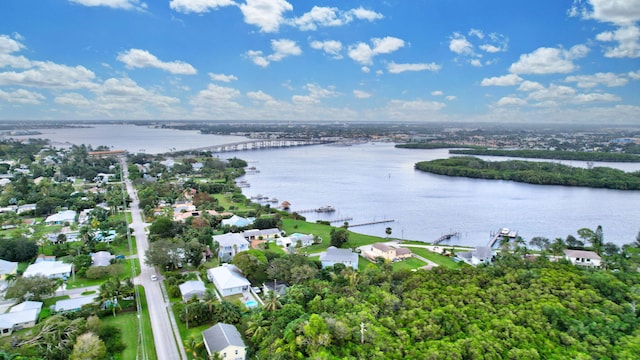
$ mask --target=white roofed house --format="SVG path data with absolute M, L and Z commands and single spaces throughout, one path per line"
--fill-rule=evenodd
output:
M 64 279 L 70 277 L 72 269 L 72 264 L 64 263 L 61 261 L 42 261 L 29 265 L 23 274 L 24 277 L 35 276 L 44 276 L 51 279 L 56 278 L 60 278 Z
M 212 281 L 222 296 L 226 296 L 243 293 L 244 291 L 248 291 L 251 283 L 242 275 L 238 268 L 230 264 L 223 264 L 222 266 L 216 267 L 207 270 L 207 276 L 210 281 Z
M 244 360 L 246 356 L 246 345 L 245 345 L 241 335 L 233 324 L 218 323 L 202 332 L 203 340 L 206 350 L 210 357 L 217 353 L 221 359 Z
M 457 254 L 458 258 L 471 265 L 489 264 L 492 262 L 494 254 L 492 248 L 485 246 L 478 246 L 473 250 L 469 252 L 461 252 Z
M 0 336 L 10 335 L 16 330 L 35 326 L 40 314 L 43 303 L 42 302 L 28 301 L 13 306 L 9 312 L 4 314 L 0 314 Z
M 574 265 L 589 267 L 600 267 L 602 264 L 601 257 L 595 252 L 591 251 L 566 249 L 564 252 L 564 258 L 571 262 Z
M 0 259 L 0 280 L 5 280 L 7 275 L 16 274 L 17 274 L 18 262 L 12 262 Z
M 213 236 L 213 241 L 219 243 L 219 249 L 218 254 L 219 258 L 223 261 L 229 261 L 239 252 L 249 250 L 249 243 L 241 234 L 237 233 L 225 233 L 227 234 L 217 235 Z
M 76 220 L 77 213 L 72 210 L 65 210 L 49 216 L 45 220 L 45 225 L 54 225 L 75 224 Z
M 326 252 L 320 255 L 320 260 L 323 268 L 335 265 L 335 264 L 340 263 L 357 270 L 359 257 L 357 253 L 354 252 L 350 249 L 342 249 L 331 246 L 326 250 Z

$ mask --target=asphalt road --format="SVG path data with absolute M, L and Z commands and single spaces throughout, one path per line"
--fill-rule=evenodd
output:
M 128 176 L 128 170 L 126 164 L 123 160 L 124 177 L 127 191 L 132 201 L 130 208 L 132 216 L 132 222 L 129 227 L 133 229 L 133 234 L 135 237 L 141 270 L 141 274 L 134 279 L 134 283 L 142 285 L 145 289 L 147 304 L 149 311 L 155 346 L 158 360 L 168 360 L 187 359 L 187 358 L 173 314 L 170 310 L 170 304 L 165 291 L 160 280 L 156 281 L 151 280 L 151 275 L 158 275 L 154 267 L 151 267 L 145 264 L 145 254 L 149 247 L 143 219 L 139 207 L 139 200 L 136 192 Z

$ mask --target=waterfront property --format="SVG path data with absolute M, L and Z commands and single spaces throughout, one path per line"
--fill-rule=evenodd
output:
M 383 243 L 374 243 L 366 253 L 367 257 L 371 259 L 375 259 L 379 257 L 392 262 L 401 260 L 412 257 L 412 252 L 407 248 L 397 248 L 387 245 Z
M 591 267 L 601 267 L 601 257 L 596 253 L 592 251 L 579 250 L 575 250 L 565 249 L 564 252 L 564 258 L 571 262 L 572 264 L 580 266 Z
M 463 261 L 471 265 L 476 266 L 482 264 L 488 264 L 492 262 L 494 254 L 491 247 L 485 246 L 478 246 L 473 250 L 469 252 L 459 252 L 456 256 Z
M 343 264 L 354 269 L 358 269 L 358 262 L 359 258 L 358 254 L 354 252 L 350 249 L 342 249 L 332 246 L 327 248 L 326 252 L 320 255 L 320 260 L 323 268 L 329 267 L 339 263 Z
M 216 352 L 223 359 L 244 360 L 246 356 L 246 346 L 243 341 L 241 335 L 233 324 L 218 323 L 202 332 L 203 341 L 208 354 L 211 358 Z

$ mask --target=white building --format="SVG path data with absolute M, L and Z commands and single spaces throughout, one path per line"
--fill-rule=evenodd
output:
M 565 259 L 569 260 L 572 264 L 580 266 L 593 267 L 600 267 L 602 263 L 601 258 L 598 254 L 592 251 L 578 250 L 572 250 L 568 249 L 564 251 L 564 255 Z
M 212 281 L 222 296 L 226 296 L 243 293 L 244 291 L 248 291 L 251 283 L 241 274 L 238 268 L 230 264 L 225 264 L 215 268 L 207 269 L 207 275 L 209 280 Z
M 323 268 L 327 267 L 332 266 L 338 263 L 341 263 L 348 267 L 355 269 L 359 268 L 358 267 L 358 262 L 359 258 L 358 254 L 354 252 L 350 249 L 342 249 L 331 246 L 326 250 L 326 252 L 320 255 L 320 259 Z
M 77 213 L 72 210 L 65 210 L 49 216 L 45 220 L 45 225 L 55 225 L 74 224 L 76 217 Z
M 66 278 L 70 277 L 72 269 L 72 264 L 64 263 L 60 261 L 43 261 L 29 265 L 23 274 L 24 277 L 35 276 L 44 276 L 48 278 Z

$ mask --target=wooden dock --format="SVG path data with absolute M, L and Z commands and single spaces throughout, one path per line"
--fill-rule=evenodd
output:
M 346 222 L 354 219 L 351 217 L 346 217 L 344 218 L 336 219 L 328 221 L 331 223 Z
M 517 231 L 511 231 L 511 230 L 507 228 L 503 228 L 494 234 L 491 234 L 491 239 L 489 242 L 488 247 L 493 248 L 498 240 L 505 238 L 513 239 L 517 237 Z
M 396 220 L 391 219 L 389 220 L 384 220 L 368 222 L 367 223 L 351 224 L 350 223 L 349 228 L 354 227 L 372 225 L 386 223 L 394 222 Z
M 433 245 L 437 245 L 441 242 L 444 241 L 449 240 L 454 237 L 458 237 L 460 234 L 460 232 L 454 232 L 446 234 L 443 235 L 439 238 L 432 242 Z

